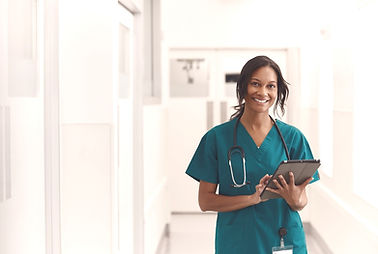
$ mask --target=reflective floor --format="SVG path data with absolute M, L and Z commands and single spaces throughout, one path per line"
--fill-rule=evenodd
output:
M 176 214 L 172 216 L 170 228 L 170 234 L 166 241 L 162 242 L 160 250 L 158 254 L 209 254 L 214 253 L 214 246 L 215 228 L 216 214 Z M 306 233 L 307 246 L 309 254 L 322 254 L 321 250 L 310 234 Z

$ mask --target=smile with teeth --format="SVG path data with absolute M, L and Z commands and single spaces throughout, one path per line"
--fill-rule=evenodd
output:
M 265 103 L 269 101 L 270 100 L 264 99 L 266 100 L 262 100 L 255 98 L 251 98 L 255 101 L 261 103 Z

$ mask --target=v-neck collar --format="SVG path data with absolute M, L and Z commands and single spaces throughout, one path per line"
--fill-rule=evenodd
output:
M 244 125 L 243 125 L 241 121 L 239 124 L 241 126 L 242 132 L 243 135 L 247 137 L 245 138 L 248 139 L 252 142 L 246 142 L 252 144 L 251 147 L 256 151 L 261 152 L 265 151 L 266 147 L 269 147 L 269 145 L 271 142 L 271 136 L 274 134 L 272 134 L 275 128 L 274 125 L 271 128 L 268 133 L 265 137 L 260 147 L 257 146 L 254 140 L 250 134 L 248 132 Z M 245 140 L 244 138 L 243 140 Z

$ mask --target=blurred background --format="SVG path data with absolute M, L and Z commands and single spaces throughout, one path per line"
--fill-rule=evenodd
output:
M 212 127 L 228 120 L 236 104 L 235 87 L 238 74 L 246 61 L 257 55 L 267 55 L 279 64 L 287 81 L 291 84 L 286 114 L 280 119 L 299 128 L 309 140 L 314 156 L 322 160 L 320 171 L 321 180 L 309 187 L 309 204 L 301 213 L 307 236 L 321 253 L 376 253 L 378 249 L 378 194 L 375 183 L 378 178 L 376 121 L 378 38 L 376 26 L 378 5 L 376 0 L 264 0 L 190 0 L 0 0 L 0 254 L 44 253 L 48 254 L 105 253 L 165 254 L 194 253 L 214 253 L 215 213 L 201 213 L 197 202 L 198 184 L 184 173 L 202 135 Z

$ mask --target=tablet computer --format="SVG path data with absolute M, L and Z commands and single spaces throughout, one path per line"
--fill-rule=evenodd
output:
M 318 168 L 320 167 L 320 160 L 290 160 L 286 161 L 282 161 L 270 179 L 260 196 L 262 200 L 263 199 L 268 199 L 281 198 L 280 194 L 273 193 L 265 189 L 269 187 L 273 189 L 277 189 L 272 179 L 277 179 L 279 182 L 278 175 L 282 175 L 288 184 L 290 180 L 289 176 L 289 172 L 293 172 L 295 181 L 295 185 L 299 185 L 303 183 L 307 179 L 313 176 Z

